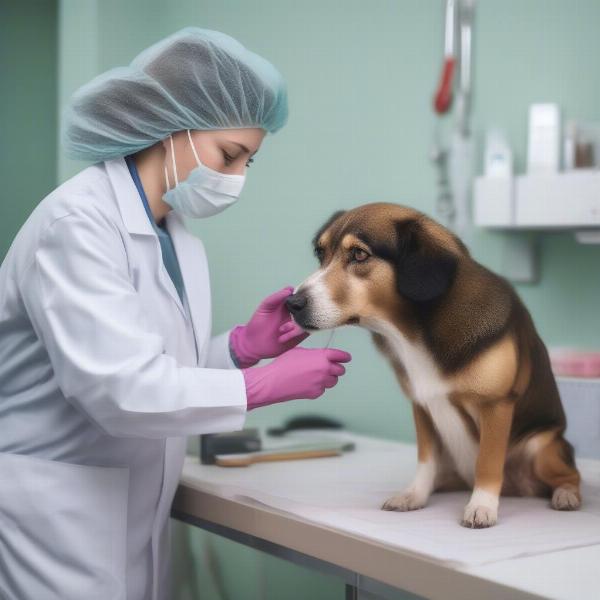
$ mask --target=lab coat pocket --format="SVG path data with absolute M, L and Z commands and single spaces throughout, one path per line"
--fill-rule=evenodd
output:
M 49 600 L 94 599 L 124 599 L 126 595 L 125 581 L 127 510 L 129 475 L 129 468 L 87 466 L 42 459 L 25 455 L 0 453 L 0 597 L 8 600 L 30 598 Z

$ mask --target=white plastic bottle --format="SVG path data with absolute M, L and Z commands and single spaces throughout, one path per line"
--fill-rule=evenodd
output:
M 494 178 L 501 177 L 508 178 L 512 176 L 513 170 L 513 157 L 511 149 L 504 135 L 501 131 L 495 129 L 489 131 L 486 137 L 485 156 L 485 164 L 484 168 L 485 176 Z
M 553 173 L 559 172 L 560 162 L 560 115 L 558 105 L 548 103 L 544 104 L 531 104 L 529 112 L 528 167 L 528 174 Z

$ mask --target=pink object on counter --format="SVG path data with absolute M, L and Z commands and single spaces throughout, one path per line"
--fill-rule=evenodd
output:
M 571 350 L 567 349 L 557 349 L 549 351 L 552 369 L 555 375 L 588 378 L 600 377 L 600 352 Z

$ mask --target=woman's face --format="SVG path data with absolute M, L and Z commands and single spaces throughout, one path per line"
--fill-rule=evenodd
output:
M 252 157 L 258 150 L 266 134 L 265 130 L 258 128 L 245 128 L 241 129 L 229 129 L 205 131 L 201 130 L 191 130 L 191 137 L 200 161 L 209 168 L 227 174 L 243 174 L 252 161 Z M 183 182 L 197 165 L 186 130 L 173 134 L 173 144 L 178 180 Z M 171 188 L 175 185 L 170 140 L 162 141 L 166 152 L 165 161 Z

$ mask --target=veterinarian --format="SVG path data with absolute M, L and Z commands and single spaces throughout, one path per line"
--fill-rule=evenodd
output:
M 267 133 L 280 129 L 288 116 L 284 81 L 272 65 L 224 34 L 188 27 L 144 51 L 127 67 L 110 70 L 77 91 L 66 111 L 63 141 L 69 156 L 94 162 L 43 200 L 19 232 L 0 271 L 0 596 L 6 600 L 105 598 L 134 600 L 168 598 L 169 512 L 183 464 L 187 435 L 240 430 L 249 409 L 292 399 L 315 398 L 336 384 L 350 356 L 341 350 L 294 348 L 307 334 L 291 322 L 284 300 L 294 291 L 289 286 L 265 298 L 247 323 L 212 338 L 208 266 L 202 242 L 186 231 L 182 217 L 210 218 L 236 202 L 242 190 L 248 167 Z M 265 366 L 254 366 L 263 358 L 276 358 Z

